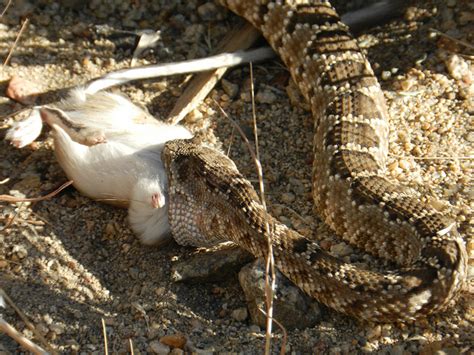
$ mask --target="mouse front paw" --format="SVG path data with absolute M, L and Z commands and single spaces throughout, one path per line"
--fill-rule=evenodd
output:
M 23 120 L 18 122 L 15 122 L 10 129 L 6 133 L 5 139 L 11 142 L 11 144 L 17 148 L 22 148 L 30 144 L 40 135 L 43 125 L 41 117 L 39 112 L 37 109 L 33 109 L 29 116 Z

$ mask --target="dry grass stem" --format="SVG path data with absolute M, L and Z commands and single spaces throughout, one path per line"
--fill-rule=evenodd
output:
M 437 156 L 426 156 L 422 157 L 410 156 L 403 156 L 399 155 L 389 154 L 389 156 L 401 159 L 406 158 L 408 158 L 416 160 L 473 160 L 474 156 L 451 156 L 447 157 Z
M 11 0 L 8 0 L 8 1 L 4 9 L 0 15 L 0 17 L 3 17 L 7 11 L 9 7 L 11 4 Z
M 265 312 L 267 318 L 266 329 L 265 354 L 270 354 L 271 346 L 271 333 L 273 309 L 273 291 L 275 288 L 275 280 L 276 280 L 272 245 L 271 238 L 267 239 L 268 247 L 267 257 L 265 261 L 266 267 L 265 288 L 265 292 L 267 312 Z M 266 204 L 264 194 L 264 189 L 263 174 L 259 156 L 258 143 L 258 138 L 256 122 L 255 103 L 253 85 L 253 71 L 251 65 L 250 69 L 251 77 L 251 85 L 252 107 L 254 127 L 255 143 L 255 152 L 245 134 L 237 123 L 227 115 L 227 114 L 218 103 L 214 99 L 214 102 L 223 114 L 232 124 L 234 128 L 238 131 L 245 143 L 255 164 L 257 172 L 261 197 L 261 202 L 265 211 L 266 211 Z M 269 236 L 271 232 L 270 225 L 266 222 L 266 230 Z
M 265 354 L 269 355 L 271 351 L 272 325 L 273 311 L 273 296 L 274 298 L 273 290 L 275 289 L 276 283 L 274 260 L 270 226 L 267 220 L 265 224 L 266 231 L 268 236 L 267 241 L 267 248 L 268 246 L 267 256 L 265 262 L 265 292 L 267 313 L 266 318 Z M 252 63 L 250 63 L 250 78 L 251 92 L 252 114 L 253 128 L 255 141 L 256 159 L 255 163 L 257 166 L 257 171 L 259 183 L 259 188 L 261 196 L 261 202 L 265 211 L 267 211 L 266 203 L 264 193 L 263 173 L 260 160 L 258 138 L 258 133 L 256 119 L 253 68 Z
M 30 19 L 26 18 L 23 23 L 17 36 L 3 64 L 3 66 L 6 66 L 8 63 L 13 53 L 14 49 L 16 46 L 29 21 L 29 20 Z
M 104 354 L 107 355 L 108 355 L 108 343 L 106 327 L 104 318 L 103 317 L 101 318 L 102 328 L 104 343 Z
M 129 338 L 130 354 L 133 355 L 134 355 L 134 353 L 133 342 L 131 338 Z
M 71 180 L 61 185 L 59 188 L 58 188 L 52 192 L 44 196 L 35 198 L 19 198 L 9 195 L 0 195 L 0 202 L 5 202 L 14 203 L 21 202 L 21 203 L 16 212 L 10 219 L 7 223 L 2 230 L 6 230 L 13 224 L 20 212 L 22 208 L 24 202 L 36 202 L 46 200 L 55 196 L 64 189 L 74 182 Z
M 231 134 L 229 139 L 229 143 L 228 148 L 226 154 L 226 156 L 229 156 L 230 154 L 231 149 L 234 137 L 234 129 L 235 131 L 234 127 L 232 127 Z
M 3 332 L 9 336 L 14 340 L 21 346 L 28 351 L 36 355 L 44 355 L 49 353 L 25 337 L 12 326 L 7 322 L 0 317 L 0 331 Z
M 280 354 L 283 355 L 286 353 L 286 349 L 287 341 L 288 334 L 286 328 L 278 321 L 274 318 L 272 318 L 272 321 L 276 323 L 277 325 L 281 330 L 283 335 L 282 344 L 280 351 Z M 258 308 L 260 312 L 266 316 L 267 318 L 268 316 L 268 315 L 263 309 L 259 308 Z
M 463 46 L 472 50 L 474 50 L 474 46 L 471 44 L 462 40 L 457 39 L 436 29 L 434 28 L 430 28 L 429 30 L 435 33 L 452 41 Z
M 29 320 L 26 316 L 16 305 L 1 287 L 0 289 L 0 296 L 2 296 L 6 301 L 15 311 L 25 324 L 33 333 L 34 335 L 40 342 L 50 353 L 55 354 L 57 353 L 49 344 L 42 334 L 37 330 L 33 323 L 29 321 Z
M 9 195 L 0 195 L 0 202 L 8 202 L 12 203 L 21 202 L 36 202 L 46 200 L 52 198 L 67 187 L 71 185 L 74 182 L 71 180 L 69 180 L 58 188 L 52 192 L 44 196 L 33 198 L 19 198 Z

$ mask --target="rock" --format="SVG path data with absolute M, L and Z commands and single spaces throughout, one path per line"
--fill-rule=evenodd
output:
M 471 84 L 473 82 L 474 78 L 473 79 L 474 74 L 468 62 L 463 57 L 453 54 L 446 58 L 445 63 L 447 70 L 451 76 L 453 78 L 459 81 L 463 81 L 467 84 Z
M 208 2 L 198 7 L 197 11 L 200 18 L 204 21 L 215 21 L 222 20 L 224 17 L 224 11 L 222 7 L 218 7 L 214 2 Z
M 31 173 L 27 175 L 22 179 L 22 180 L 16 183 L 13 187 L 14 190 L 25 191 L 31 191 L 39 189 L 42 185 L 42 183 L 40 175 Z
M 188 258 L 179 261 L 172 265 L 171 277 L 175 282 L 179 281 L 196 282 L 194 283 L 207 282 L 213 282 L 225 279 L 231 274 L 237 272 L 244 265 L 254 259 L 251 254 L 236 246 L 227 244 L 219 246 L 218 250 L 199 252 Z
M 381 75 L 382 80 L 384 80 L 385 81 L 390 79 L 392 74 L 390 71 L 383 71 Z
M 377 325 L 367 331 L 366 335 L 368 340 L 373 340 L 379 338 L 381 335 L 382 329 L 381 325 Z
M 230 98 L 234 98 L 236 97 L 238 93 L 239 87 L 237 84 L 232 83 L 229 81 L 225 79 L 222 79 L 221 82 L 222 87 L 224 91 Z
M 157 354 L 169 354 L 170 352 L 170 347 L 167 345 L 160 343 L 162 342 L 157 341 L 153 341 L 149 343 L 149 348 L 152 353 Z
M 461 354 L 461 350 L 455 347 L 447 347 L 435 352 L 434 354 L 437 355 L 457 355 Z
M 277 96 L 272 92 L 268 90 L 264 90 L 266 91 L 260 91 L 257 93 L 255 98 L 257 103 L 266 104 L 271 104 L 275 102 L 277 98 Z
M 276 281 L 276 288 L 274 302 L 274 318 L 278 321 L 288 330 L 296 328 L 301 329 L 314 326 L 320 319 L 320 313 L 319 304 L 314 300 L 305 294 L 277 270 Z M 246 266 L 239 272 L 239 281 L 244 291 L 248 306 L 248 308 L 252 322 L 264 329 L 266 320 L 264 315 L 259 309 L 265 310 L 265 271 L 264 264 L 258 260 Z
M 404 353 L 404 346 L 402 345 L 395 345 L 397 346 L 393 346 L 390 350 L 389 348 L 389 354 L 392 355 L 403 355 Z
M 253 332 L 257 333 L 261 332 L 261 331 L 260 327 L 254 324 L 253 326 L 252 324 L 249 328 L 250 331 Z
M 341 242 L 331 247 L 331 251 L 335 256 L 340 257 L 344 257 L 350 255 L 353 251 L 352 247 L 343 242 Z
M 185 349 L 184 348 L 187 340 L 185 336 L 183 334 L 177 333 L 178 334 L 166 335 L 160 338 L 160 343 L 167 345 L 173 348 Z
M 13 248 L 12 253 L 16 254 L 19 260 L 24 259 L 28 254 L 28 252 L 24 245 L 15 245 Z
M 247 308 L 243 307 L 244 308 L 240 308 L 233 310 L 231 314 L 232 318 L 240 322 L 242 322 L 246 320 L 248 316 L 248 313 Z
M 53 323 L 55 324 L 51 324 L 49 327 L 50 330 L 58 335 L 60 335 L 64 333 L 66 329 L 66 325 L 61 323 Z
M 282 194 L 281 199 L 284 203 L 289 204 L 290 204 L 294 202 L 296 198 L 294 194 L 290 192 L 287 192 Z
M 36 84 L 25 79 L 23 79 L 17 76 L 13 76 L 10 80 L 7 86 L 6 92 L 6 96 L 11 99 L 26 105 L 34 104 L 38 95 L 40 91 Z

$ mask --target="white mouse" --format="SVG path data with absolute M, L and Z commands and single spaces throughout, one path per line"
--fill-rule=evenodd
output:
M 94 199 L 120 206 L 128 206 L 131 226 L 144 244 L 159 244 L 169 239 L 167 183 L 167 177 L 161 159 L 161 153 L 165 143 L 173 139 L 191 138 L 192 134 L 184 126 L 166 124 L 156 120 L 150 115 L 136 106 L 123 96 L 109 93 L 86 94 L 76 90 L 68 99 L 61 102 L 57 107 L 43 107 L 39 110 L 41 120 L 52 127 L 57 160 L 74 185 L 81 193 Z

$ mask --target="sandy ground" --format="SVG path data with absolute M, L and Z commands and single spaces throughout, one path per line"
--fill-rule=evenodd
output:
M 141 246 L 127 225 L 126 211 L 91 201 L 70 187 L 53 199 L 36 203 L 0 204 L 0 285 L 27 316 L 51 346 L 59 352 L 102 353 L 104 348 L 101 319 L 105 320 L 110 351 L 128 353 L 131 339 L 136 352 L 170 351 L 159 343 L 163 336 L 181 334 L 188 339 L 187 350 L 226 351 L 249 353 L 262 353 L 264 331 L 246 319 L 238 321 L 232 312 L 246 307 L 236 274 L 219 283 L 173 283 L 170 278 L 171 265 L 194 252 L 174 244 L 161 249 Z M 467 0 L 419 2 L 407 11 L 403 19 L 359 35 L 360 45 L 366 49 L 384 89 L 391 115 L 389 176 L 419 189 L 455 220 L 472 256 L 473 246 L 469 224 L 472 217 L 471 160 L 474 137 L 469 125 L 474 110 L 473 95 L 472 50 L 456 41 L 433 33 L 434 29 L 466 42 L 473 42 L 473 6 Z M 0 69 L 0 138 L 15 118 L 11 113 L 23 107 L 4 96 L 7 81 L 13 76 L 31 80 L 42 93 L 40 102 L 54 102 L 65 89 L 110 71 L 129 65 L 134 43 L 132 38 L 109 33 L 124 29 L 161 29 L 161 43 L 138 62 L 145 64 L 206 56 L 225 33 L 238 22 L 236 17 L 201 1 L 92 1 L 85 5 L 79 1 L 15 1 L 0 23 L 0 59 L 5 59 L 20 29 L 20 18 L 29 17 L 29 22 L 8 64 Z M 277 60 L 254 66 L 258 121 L 267 196 L 273 214 L 289 225 L 320 241 L 324 248 L 351 260 L 357 252 L 330 234 L 312 211 L 310 188 L 312 118 L 303 105 L 288 99 L 287 91 L 294 94 L 287 70 Z M 287 350 L 299 353 L 327 352 L 331 353 L 368 352 L 399 354 L 418 352 L 429 354 L 443 349 L 444 353 L 455 354 L 472 351 L 473 333 L 472 285 L 467 285 L 458 302 L 446 312 L 411 325 L 378 325 L 363 323 L 323 308 L 320 322 L 314 328 L 289 331 Z M 19 151 L 0 139 L 0 194 L 34 196 L 45 195 L 67 179 L 54 159 L 52 140 L 46 132 L 35 143 Z M 209 98 L 184 123 L 194 130 L 206 130 L 208 138 L 228 150 L 246 176 L 255 178 L 254 169 L 246 149 Z M 186 78 L 182 76 L 138 83 L 119 88 L 136 102 L 146 106 L 157 118 L 165 118 L 185 86 Z M 251 133 L 251 106 L 249 102 L 249 71 L 247 67 L 232 70 L 225 78 L 237 87 L 236 96 L 219 86 L 209 95 L 222 105 L 247 133 Z M 10 306 L 1 314 L 25 336 L 41 344 Z M 0 352 L 17 352 L 19 345 L 4 335 L 0 335 Z M 281 346 L 281 334 L 277 330 L 274 350 Z M 98 24 L 108 26 L 105 32 L 99 31 Z

